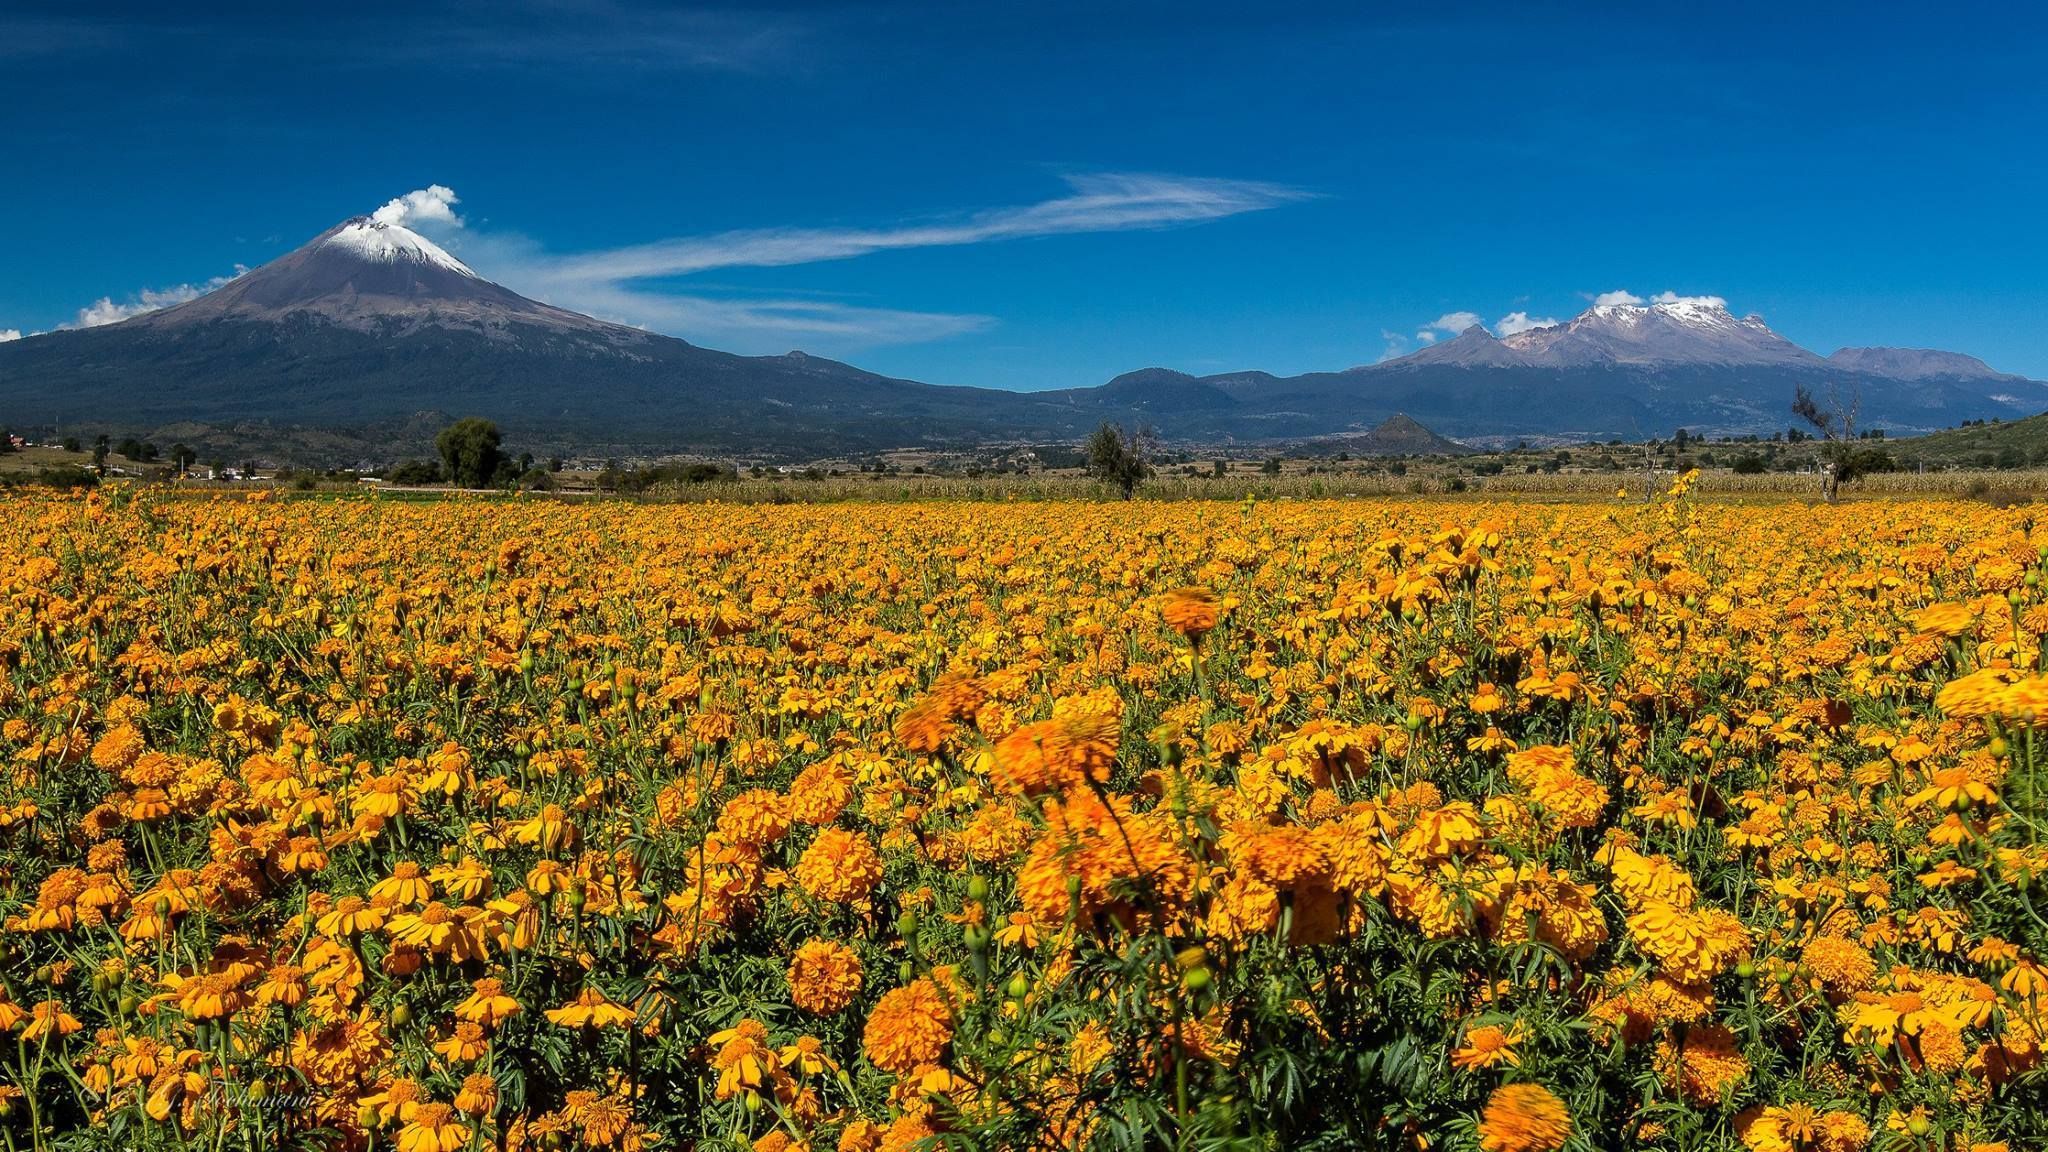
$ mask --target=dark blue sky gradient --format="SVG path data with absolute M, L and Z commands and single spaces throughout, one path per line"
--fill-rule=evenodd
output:
M 1815 351 L 1878 343 L 1949 348 L 2048 379 L 2048 19 L 2038 5 L 1734 4 L 828 4 L 700 9 L 607 2 L 371 5 L 314 14 L 313 6 L 27 5 L 0 0 L 0 210 L 10 227 L 0 270 L 0 329 L 47 330 L 104 296 L 119 304 L 272 259 L 340 219 L 433 183 L 455 189 L 467 227 L 437 236 L 485 274 L 539 292 L 536 262 L 738 230 L 897 230 L 1070 197 L 1069 179 L 1125 174 L 1274 185 L 1271 206 L 1163 227 L 1065 230 L 768 267 L 732 266 L 627 283 L 636 300 L 709 302 L 614 313 L 713 346 L 758 353 L 800 347 L 914 379 L 1020 388 L 1086 385 L 1132 368 L 1335 370 L 1416 346 L 1416 332 L 1442 314 L 1570 316 L 1603 290 L 1719 295 Z M 759 323 L 756 301 L 798 302 L 796 323 Z

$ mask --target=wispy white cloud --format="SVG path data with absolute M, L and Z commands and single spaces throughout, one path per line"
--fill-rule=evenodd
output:
M 1525 311 L 1518 310 L 1510 313 L 1496 321 L 1493 327 L 1494 333 L 1501 338 L 1538 328 L 1554 326 L 1559 323 L 1558 319 L 1547 317 L 1532 317 Z
M 557 281 L 592 280 L 609 281 L 683 275 L 727 267 L 776 267 L 846 259 L 887 250 L 954 246 L 1051 235 L 1161 228 L 1210 221 L 1310 198 L 1309 192 L 1262 182 L 1146 175 L 1106 174 L 1069 177 L 1070 194 L 1037 204 L 981 211 L 960 220 L 871 229 L 769 229 L 734 231 L 699 237 L 687 237 L 560 259 L 552 272 Z
M 426 188 L 412 191 L 391 200 L 371 215 L 376 222 L 416 228 L 448 227 L 460 228 L 464 223 L 452 208 L 460 200 L 451 188 L 434 183 Z
M 952 218 L 873 228 L 779 228 L 730 231 L 582 253 L 552 254 L 527 236 L 467 229 L 448 206 L 459 201 L 451 190 L 437 186 L 400 197 L 408 222 L 440 235 L 478 273 L 538 299 L 605 318 L 696 339 L 751 340 L 816 337 L 847 346 L 919 342 L 985 329 L 996 322 L 983 315 L 908 311 L 805 299 L 793 292 L 780 299 L 734 299 L 649 283 L 727 268 L 775 268 L 844 260 L 887 251 L 969 245 L 1058 235 L 1156 229 L 1204 223 L 1308 199 L 1313 193 L 1266 182 L 1137 174 L 1069 176 L 1067 194 L 1033 204 L 984 210 Z M 431 204 L 430 214 L 414 214 L 419 203 Z
M 118 302 L 109 297 L 103 297 L 78 311 L 73 321 L 59 325 L 60 330 L 90 328 L 119 322 L 191 300 L 222 287 L 248 270 L 238 264 L 234 273 L 215 277 L 201 283 L 186 283 L 162 289 L 145 288 L 123 301 Z
M 1406 355 L 1409 351 L 1409 338 L 1400 332 L 1389 329 L 1383 329 L 1380 334 L 1386 345 L 1375 362 L 1381 363 Z
M 0 329 L 0 343 L 11 342 L 21 339 L 23 334 L 17 329 L 9 328 L 7 329 Z
M 1597 294 L 1593 299 L 1594 307 L 1603 307 L 1623 305 L 1632 306 L 1641 305 L 1645 303 L 1643 299 L 1624 289 L 1605 292 Z
M 606 319 L 713 343 L 807 340 L 816 339 L 861 346 L 928 342 L 994 327 L 995 318 L 980 315 L 893 310 L 798 298 L 736 299 L 667 292 L 637 291 L 616 286 L 591 285 L 576 293 L 572 305 L 558 298 L 551 302 Z

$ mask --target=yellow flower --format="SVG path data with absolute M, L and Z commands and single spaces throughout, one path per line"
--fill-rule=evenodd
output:
M 1464 1045 L 1451 1053 L 1451 1060 L 1454 1066 L 1466 1069 L 1487 1069 L 1499 1064 L 1519 1067 L 1521 1060 L 1514 1047 L 1524 1039 L 1524 1028 L 1518 1020 L 1508 1030 L 1492 1025 L 1481 1026 L 1467 1031 Z
M 1926 787 L 1908 798 L 1907 803 L 1915 808 L 1931 804 L 1940 809 L 1968 810 L 1972 805 L 1994 805 L 1998 796 L 1993 790 L 1973 777 L 1966 767 L 1952 766 L 1936 771 L 1930 776 Z
M 779 1055 L 769 1046 L 766 1028 L 758 1021 L 750 1018 L 741 1020 L 736 1026 L 711 1035 L 708 1042 L 716 1048 L 712 1064 L 719 1073 L 716 1095 L 718 1099 L 728 1099 L 742 1092 L 758 1092 L 768 1086 L 770 1079 L 781 1066 Z
M 1020 947 L 1027 950 L 1038 948 L 1040 937 L 1036 923 L 1029 913 L 1020 912 L 1008 914 L 1001 928 L 994 930 L 993 937 L 996 942 L 1007 947 Z
M 258 985 L 255 995 L 256 1003 L 292 1007 L 304 1002 L 307 992 L 304 970 L 295 965 L 281 964 L 269 969 L 262 983 Z
M 1869 988 L 1876 975 L 1876 964 L 1867 950 L 1853 941 L 1842 938 L 1824 936 L 1811 941 L 1801 951 L 1801 961 L 1829 991 L 1845 995 Z
M 469 1063 L 483 1058 L 489 1052 L 489 1044 L 481 1025 L 466 1020 L 457 1024 L 451 1034 L 434 1045 L 434 1050 L 452 1063 Z
M 322 934 L 330 937 L 343 938 L 377 930 L 382 926 L 388 913 L 386 906 L 367 902 L 356 896 L 346 896 L 337 901 L 333 909 L 318 920 L 317 927 Z
M 53 1036 L 59 1037 L 73 1034 L 82 1029 L 83 1023 L 68 1013 L 60 1003 L 53 999 L 44 1001 L 36 1005 L 21 1033 L 21 1041 L 29 1043 L 39 1043 Z
M 624 1026 L 631 1023 L 634 1018 L 633 1012 L 613 1002 L 594 986 L 586 985 L 575 1001 L 560 1008 L 548 1010 L 545 1015 L 551 1022 L 564 1027 L 588 1027 L 599 1028 Z
M 401 861 L 394 865 L 389 876 L 372 887 L 369 893 L 370 899 L 390 907 L 409 907 L 423 905 L 432 898 L 433 892 L 424 867 L 413 861 Z
M 174 994 L 179 1008 L 189 1020 L 212 1020 L 232 1015 L 246 1004 L 247 998 L 236 975 L 229 972 L 217 972 L 179 980 Z
M 559 804 L 545 804 L 537 816 L 513 826 L 512 837 L 518 843 L 538 846 L 542 851 L 552 853 L 574 846 L 578 829 L 569 820 L 565 811 Z
M 496 1079 L 487 1072 L 476 1072 L 465 1077 L 453 1104 L 458 1110 L 472 1117 L 484 1117 L 496 1111 L 499 1097 Z
M 456 1119 L 453 1108 L 447 1104 L 431 1103 L 417 1106 L 397 1137 L 398 1152 L 456 1152 L 467 1144 L 470 1138 L 470 1129 Z
M 474 982 L 472 994 L 454 1009 L 454 1014 L 458 1019 L 492 1027 L 520 1013 L 523 1009 L 517 1000 L 504 994 L 502 982 L 496 977 L 483 977 Z
M 826 1052 L 822 1041 L 813 1036 L 802 1036 L 795 1042 L 780 1049 L 777 1055 L 783 1066 L 792 1070 L 803 1076 L 815 1076 L 828 1072 L 837 1073 L 841 1068 Z

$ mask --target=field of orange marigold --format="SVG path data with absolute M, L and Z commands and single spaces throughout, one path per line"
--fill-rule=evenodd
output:
M 893 1150 L 918 1148 L 1940 1150 L 2042 1149 L 2048 960 L 2044 653 L 2048 532 L 2027 510 L 1919 501 L 1837 508 L 1699 503 L 1680 485 L 1655 504 L 1558 506 L 1415 502 L 682 507 L 555 503 L 0 496 L 0 1029 L 0 1128 L 8 1147 Z

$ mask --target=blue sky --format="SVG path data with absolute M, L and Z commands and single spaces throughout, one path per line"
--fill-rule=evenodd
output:
M 409 218 L 483 273 L 530 294 L 739 352 L 808 350 L 917 380 L 1023 388 L 1088 385 L 1142 365 L 1291 372 L 1348 367 L 1411 348 L 1438 317 L 1569 317 L 1600 292 L 1715 294 L 1816 351 L 1878 343 L 1969 351 L 2000 368 L 2048 379 L 2048 22 L 2036 5 L 1738 4 L 840 4 L 699 8 L 595 0 L 351 6 L 47 5 L 0 0 L 0 217 L 10 225 L 0 273 L 0 336 L 121 315 L 278 256 L 335 222 L 425 188 Z

